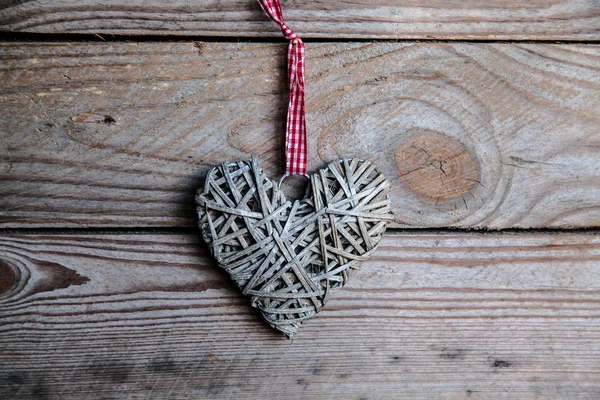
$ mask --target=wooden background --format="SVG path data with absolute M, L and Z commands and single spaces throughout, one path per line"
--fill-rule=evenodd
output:
M 395 222 L 376 253 L 318 317 L 306 322 L 292 343 L 268 328 L 211 260 L 195 227 L 193 194 L 212 164 L 258 154 L 265 170 L 275 179 L 281 175 L 285 105 L 285 43 L 254 0 L 94 1 L 0 1 L 0 390 L 0 399 L 184 399 L 215 398 L 598 399 L 600 393 L 600 2 L 593 0 L 472 0 L 282 1 L 287 23 L 307 41 L 307 116 L 311 173 L 342 154 L 375 160 L 391 182 Z

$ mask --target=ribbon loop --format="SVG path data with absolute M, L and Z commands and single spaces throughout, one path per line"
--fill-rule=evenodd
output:
M 282 22 L 280 25 L 281 26 L 281 30 L 286 40 L 287 39 L 288 40 L 299 39 L 299 38 L 286 24 Z
M 279 0 L 257 0 L 262 8 L 272 21 L 280 27 L 285 38 L 290 41 L 287 54 L 288 64 L 288 74 L 289 96 L 286 130 L 285 150 L 286 158 L 286 169 L 285 176 L 296 175 L 306 175 L 307 154 L 306 143 L 306 137 L 304 80 L 304 43 L 284 22 Z

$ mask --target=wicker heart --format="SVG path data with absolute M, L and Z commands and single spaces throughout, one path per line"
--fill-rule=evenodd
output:
M 302 322 L 318 313 L 326 304 L 333 290 L 342 288 L 347 281 L 352 270 L 359 268 L 359 262 L 368 258 L 379 243 L 388 223 L 392 218 L 388 196 L 389 183 L 373 164 L 359 159 L 345 159 L 332 163 L 311 176 L 305 199 L 290 202 L 280 190 L 277 183 L 267 178 L 259 168 L 257 159 L 254 155 L 251 160 L 226 163 L 209 171 L 203 190 L 199 190 L 196 199 L 199 222 L 204 238 L 219 266 L 227 271 L 245 295 L 250 297 L 252 306 L 260 310 L 263 317 L 270 325 L 290 338 L 296 333 Z

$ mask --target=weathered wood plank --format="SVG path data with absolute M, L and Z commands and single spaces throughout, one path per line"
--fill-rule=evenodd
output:
M 391 196 L 397 225 L 416 227 L 448 226 L 493 228 L 599 226 L 600 217 L 600 45 L 364 43 L 328 43 L 308 46 L 307 89 L 310 171 L 340 156 L 364 157 L 378 164 L 392 184 Z M 40 226 L 194 226 L 193 194 L 209 167 L 223 161 L 248 158 L 250 153 L 257 153 L 265 170 L 275 179 L 281 174 L 285 117 L 285 44 L 169 43 L 87 43 L 65 44 L 6 43 L 0 49 L 0 226 Z
M 430 234 L 387 234 L 373 258 L 356 271 L 347 288 L 337 292 L 319 316 L 306 322 L 292 343 L 265 325 L 212 262 L 195 235 L 88 235 L 78 236 L 16 235 L 0 237 L 0 321 L 0 397 L 4 399 L 68 398 L 114 398 L 175 399 L 244 397 L 251 398 L 397 398 L 400 392 L 403 398 L 563 398 L 594 399 L 600 397 L 600 234 Z
M 305 38 L 382 38 L 405 39 L 505 39 L 600 40 L 600 4 L 593 0 L 467 0 L 457 1 L 435 0 L 424 2 L 416 0 L 361 0 L 349 2 L 341 0 L 314 1 L 284 1 L 283 5 L 286 22 Z M 63 33 L 67 32 L 113 34 L 190 35 L 246 37 L 279 37 L 280 33 L 261 11 L 256 0 L 183 0 L 175 2 L 136 0 L 125 2 L 113 0 L 103 1 L 101 5 L 94 1 L 46 0 L 21 1 L 9 0 L 0 5 L 0 27 L 5 30 L 50 33 Z

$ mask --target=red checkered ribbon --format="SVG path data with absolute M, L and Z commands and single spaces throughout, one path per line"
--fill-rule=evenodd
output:
M 285 38 L 290 41 L 287 54 L 288 64 L 289 101 L 287 117 L 285 150 L 286 158 L 286 176 L 293 175 L 306 175 L 307 154 L 306 141 L 304 78 L 304 42 L 284 23 L 279 0 L 257 0 L 267 14 L 280 28 Z

